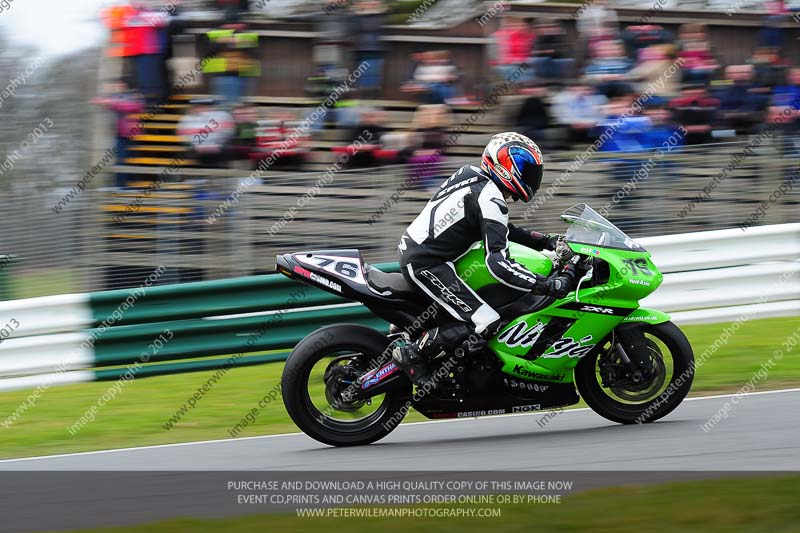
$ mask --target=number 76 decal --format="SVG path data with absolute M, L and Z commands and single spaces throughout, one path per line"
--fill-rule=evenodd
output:
M 365 283 L 362 271 L 361 260 L 354 258 L 346 257 L 316 255 L 308 259 L 302 258 L 301 261 L 318 267 L 326 271 L 343 277 L 348 278 L 360 283 Z
M 624 260 L 623 262 L 630 271 L 631 275 L 635 276 L 641 274 L 645 276 L 652 276 L 653 274 L 649 268 L 646 260 L 642 258 L 632 259 Z

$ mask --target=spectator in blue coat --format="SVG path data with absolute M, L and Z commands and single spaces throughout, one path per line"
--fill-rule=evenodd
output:
M 793 68 L 788 71 L 785 84 L 776 86 L 773 91 L 768 120 L 769 123 L 776 123 L 780 120 L 778 128 L 781 134 L 781 141 L 784 159 L 795 159 L 800 158 L 800 68 Z M 792 172 L 787 169 L 787 173 Z
M 354 34 L 355 68 L 357 69 L 363 64 L 365 69 L 358 81 L 358 89 L 366 96 L 378 96 L 382 88 L 385 45 L 381 40 L 383 26 L 385 22 L 385 9 L 381 1 L 375 0 L 360 0 L 354 4 Z
M 754 69 L 753 65 L 733 65 L 726 68 L 726 72 L 729 84 L 720 94 L 720 109 L 723 119 L 730 128 L 735 130 L 739 133 L 746 132 L 752 132 L 763 124 L 768 109 L 769 101 L 768 89 L 758 87 L 753 84 Z
M 621 42 L 616 40 L 609 40 L 597 44 L 597 57 L 591 60 L 585 70 L 585 75 L 597 88 L 598 92 L 612 98 L 630 93 L 633 89 L 627 80 L 627 75 L 634 65 L 632 61 L 625 55 L 624 48 Z

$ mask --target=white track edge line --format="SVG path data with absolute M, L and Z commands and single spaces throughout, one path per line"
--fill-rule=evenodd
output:
M 231 443 L 252 440 L 305 435 L 301 432 L 265 435 L 247 437 L 185 442 L 102 450 L 17 458 L 0 460 L 0 464 L 7 463 L 89 455 L 123 452 L 186 446 L 222 443 Z M 481 419 L 492 419 L 524 416 L 539 415 L 550 411 L 546 409 L 537 411 L 518 413 L 512 413 L 480 417 L 470 417 L 412 422 L 399 425 L 397 429 L 415 425 L 448 423 L 470 421 Z M 800 388 L 762 391 L 741 394 L 741 396 L 752 396 L 783 393 L 800 392 Z M 692 397 L 684 399 L 684 401 L 693 401 L 715 399 L 736 396 L 740 393 L 730 393 L 717 395 Z M 589 407 L 574 409 L 565 409 L 563 413 L 587 411 L 591 410 Z

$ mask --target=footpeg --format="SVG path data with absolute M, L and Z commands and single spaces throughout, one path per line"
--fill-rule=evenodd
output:
M 414 384 L 420 387 L 428 383 L 431 379 L 429 369 L 425 362 L 415 349 L 415 347 L 405 342 L 398 342 L 392 350 L 392 357 L 396 364 L 409 378 Z

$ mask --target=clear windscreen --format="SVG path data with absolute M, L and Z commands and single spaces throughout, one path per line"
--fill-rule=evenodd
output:
M 570 224 L 564 238 L 568 242 L 620 249 L 626 249 L 636 251 L 644 251 L 643 247 L 637 243 L 618 228 L 586 204 L 578 204 L 567 209 L 561 215 L 561 219 Z

